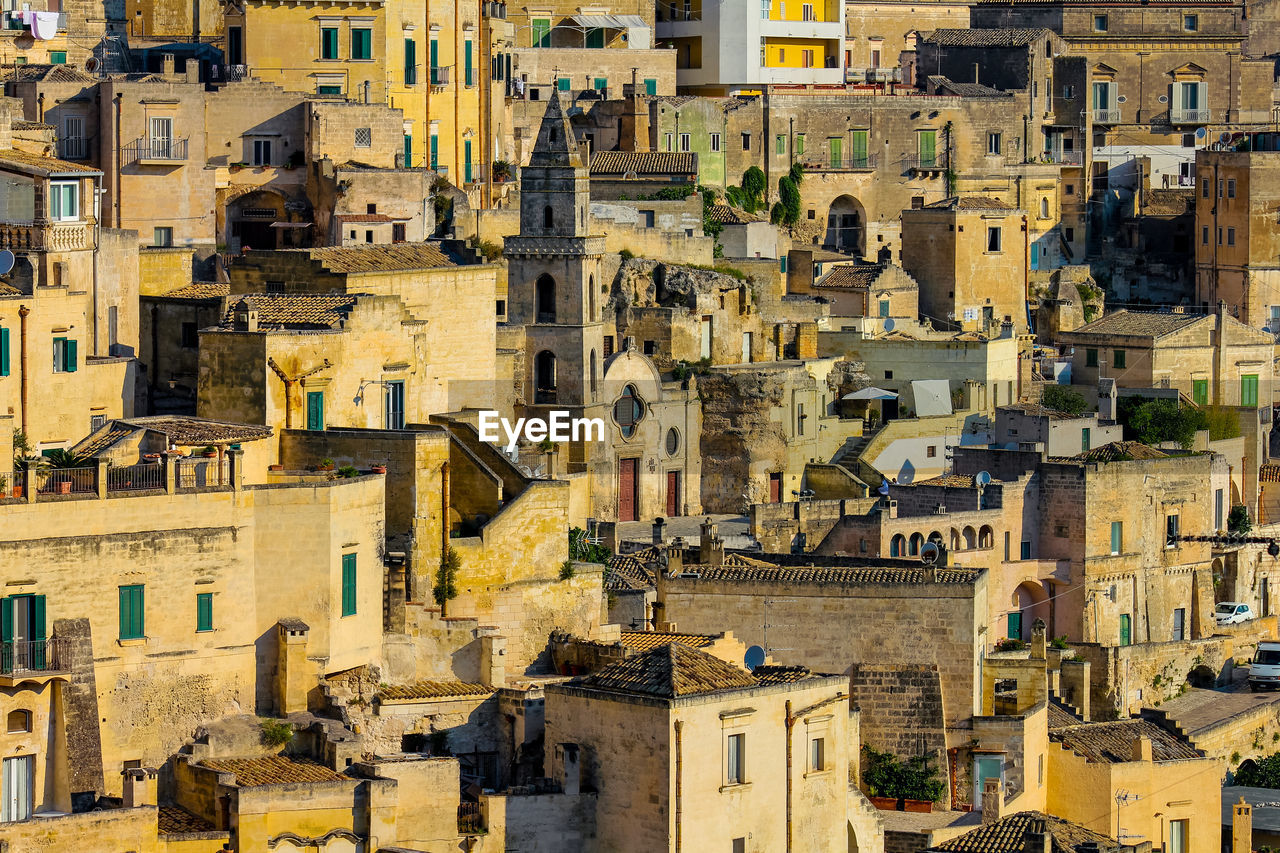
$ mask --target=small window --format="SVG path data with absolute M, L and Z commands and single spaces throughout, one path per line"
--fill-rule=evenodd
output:
M 1229 246 L 1234 246 L 1236 242 L 1236 236 L 1234 227 L 1227 227 L 1227 240 L 1226 244 Z
M 825 738 L 821 737 L 816 737 L 810 740 L 810 772 L 819 772 L 828 769 L 825 760 Z
M 1123 545 L 1123 523 L 1119 521 L 1115 521 L 1111 523 L 1111 532 L 1110 551 L 1111 555 L 1120 555 Z
M 338 28 L 334 27 L 321 27 L 321 60 L 335 60 L 339 58 L 338 54 L 339 34 Z
M 892 380 L 894 376 L 894 372 L 891 370 L 884 370 L 884 378 L 887 380 Z
M 198 328 L 196 322 L 183 322 L 181 326 L 181 341 L 180 346 L 184 349 L 196 349 L 198 346 Z
M 1177 538 L 1180 534 L 1180 516 L 1177 514 L 1170 514 L 1166 516 L 1166 545 L 1170 547 L 1176 546 L 1177 542 Z
M 1065 185 L 1065 195 L 1070 196 L 1075 195 L 1075 185 L 1069 183 Z
M 213 593 L 198 593 L 196 597 L 197 599 L 197 632 L 209 632 L 214 630 L 213 625 Z
M 270 294 L 282 294 L 286 292 L 285 283 L 284 281 L 280 281 L 268 280 L 266 283 L 266 292 Z
M 727 763 L 726 770 L 726 784 L 731 785 L 743 784 L 745 780 L 745 734 L 737 733 L 728 736 L 726 740 Z
M 372 56 L 372 30 L 365 28 L 351 28 L 351 60 L 370 60 Z
M 1236 198 L 1236 179 L 1227 179 L 1226 185 L 1227 192 L 1226 194 L 1227 198 Z
M 998 227 L 988 227 L 987 232 L 987 252 L 1001 252 L 1001 229 Z
M 998 132 L 989 132 L 987 138 L 988 145 L 987 152 L 990 155 L 1000 155 L 1002 152 L 1002 134 Z
M 1210 198 L 1210 180 L 1200 180 L 1201 191 L 1201 197 L 1206 199 Z
M 709 135 L 710 149 L 713 152 L 721 152 L 721 134 L 717 133 L 712 133 Z
M 1107 15 L 1094 15 L 1094 32 L 1106 32 L 1108 29 L 1108 20 Z
M 655 340 L 645 340 L 643 343 L 643 353 L 647 356 L 654 356 L 657 352 L 657 346 Z
M 1198 16 L 1193 14 L 1188 14 L 1183 16 L 1183 30 L 1190 32 L 1194 32 L 1198 30 Z
M 805 136 L 802 132 L 794 135 L 794 143 L 795 154 L 799 156 L 803 155 L 805 151 Z
M 26 733 L 32 731 L 32 715 L 30 711 L 23 709 L 17 709 L 10 712 L 7 716 L 7 733 Z
M 145 638 L 145 585 L 125 585 L 119 587 L 119 639 L 124 640 Z
M 680 149 L 681 152 L 689 152 L 691 149 L 691 134 L 686 133 L 682 133 L 679 135 Z
M 1098 367 L 1098 350 L 1095 348 L 1086 348 L 1086 367 Z
M 78 368 L 77 340 L 63 337 L 54 337 L 53 342 L 53 373 L 65 373 L 76 372 Z
M 317 86 L 317 94 L 322 95 L 327 95 L 338 96 L 342 95 L 342 85 L 326 85 L 322 84 Z
M 1115 368 L 1126 368 L 1126 350 L 1122 349 L 1115 349 L 1113 352 L 1113 359 L 1112 366 Z
M 506 315 L 506 304 L 505 300 L 496 300 L 496 314 L 498 317 L 502 317 Z
M 751 138 L 751 133 L 741 133 L 741 147 L 744 152 L 750 150 Z
M 271 140 L 253 140 L 253 165 L 258 166 L 269 166 L 272 162 L 272 144 Z
M 680 439 L 678 431 L 674 428 L 670 428 L 667 433 L 665 443 L 666 452 L 670 456 L 674 456 L 679 449 L 680 443 Z
M 1064 229 L 1064 234 L 1065 240 L 1069 243 L 1074 242 L 1074 228 L 1068 227 Z
M 786 151 L 786 136 L 783 134 L 777 134 L 775 137 L 775 153 L 778 155 L 785 155 Z
M 172 227 L 155 227 L 153 230 L 153 246 L 158 247 L 173 247 L 173 231 Z
M 49 55 L 50 57 L 50 64 L 55 65 L 65 65 L 67 62 L 67 51 L 51 51 Z
M 1204 225 L 1202 228 L 1202 245 L 1209 245 L 1210 239 L 1210 229 L 1208 225 Z
M 360 148 L 368 148 L 372 146 L 372 135 L 371 128 L 366 127 L 356 128 L 354 134 L 354 146 Z
M 78 181 L 52 181 L 49 185 L 50 198 L 49 203 L 49 218 L 55 221 L 73 221 L 79 219 L 79 192 L 80 186 Z
M 930 445 L 926 447 L 926 457 L 931 458 L 936 458 L 937 454 L 937 445 Z

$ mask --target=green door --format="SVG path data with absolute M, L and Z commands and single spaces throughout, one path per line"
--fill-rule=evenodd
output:
M 323 392 L 307 392 L 307 429 L 315 431 L 324 430 L 324 399 Z
M 1091 439 L 1091 430 L 1088 428 L 1083 428 L 1081 435 L 1081 448 L 1082 452 L 1087 452 L 1091 449 L 1090 445 Z
M 919 146 L 919 155 L 920 165 L 925 168 L 936 166 L 936 131 L 921 131 L 918 136 Z
M 1197 379 L 1193 381 L 1193 401 L 1196 405 L 1203 406 L 1208 404 L 1208 381 L 1205 379 Z
M 1241 406 L 1257 406 L 1258 402 L 1258 374 L 1241 375 Z
M 605 33 L 603 28 L 595 28 L 587 31 L 586 42 L 586 48 L 596 48 L 600 49 L 604 48 L 604 37 Z
M 1021 612 L 1010 612 L 1007 617 L 1007 638 L 1020 640 L 1022 637 L 1022 616 Z
M 1126 646 L 1130 645 L 1132 641 L 1131 636 L 1131 618 L 1129 614 L 1122 614 L 1120 617 L 1120 646 Z
M 409 133 L 404 135 L 403 152 L 403 164 L 405 168 L 412 168 L 412 137 Z
M 865 168 L 868 164 L 868 159 L 867 148 L 868 132 L 864 130 L 856 130 L 851 132 L 851 150 L 850 165 L 854 168 Z
M 829 155 L 829 164 L 831 168 L 836 169 L 841 167 L 843 159 L 843 139 L 839 137 L 834 137 L 828 139 Z

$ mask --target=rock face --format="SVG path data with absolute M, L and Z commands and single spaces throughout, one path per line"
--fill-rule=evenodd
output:
M 618 312 L 632 306 L 659 307 L 681 307 L 697 311 L 700 299 L 718 298 L 724 291 L 737 291 L 743 283 L 724 273 L 683 266 L 671 265 L 649 259 L 633 258 L 623 261 L 616 276 L 609 306 Z
M 1104 294 L 1091 275 L 1089 266 L 1081 265 L 1063 266 L 1052 273 L 1047 284 L 1039 287 L 1040 300 L 1036 315 L 1036 330 L 1038 342 L 1049 344 L 1055 341 L 1059 333 L 1074 330 L 1102 316 L 1104 309 Z
M 749 505 L 768 498 L 768 473 L 784 470 L 786 460 L 786 436 L 783 424 L 772 419 L 772 411 L 787 411 L 787 392 L 805 371 L 798 367 L 792 370 L 714 371 L 698 379 L 703 406 L 701 452 L 703 457 L 702 478 L 702 499 L 704 511 L 712 513 L 743 513 Z

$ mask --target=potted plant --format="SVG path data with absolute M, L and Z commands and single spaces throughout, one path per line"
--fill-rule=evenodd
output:
M 7 497 L 8 479 L 5 475 L 0 475 L 0 499 Z
M 511 179 L 512 175 L 511 165 L 508 161 L 502 160 L 496 160 L 493 164 L 493 179 L 495 183 L 503 183 Z
M 90 464 L 92 457 L 84 455 L 79 455 L 65 449 L 56 449 L 45 454 L 40 461 L 43 466 L 65 472 L 71 469 L 83 468 Z M 48 480 L 48 486 L 56 490 L 58 494 L 70 494 L 72 485 L 72 475 L 68 473 L 54 473 Z
M 321 471 L 333 471 L 335 466 L 334 459 L 325 457 L 327 458 L 322 459 L 317 467 Z
M 215 458 L 217 455 L 217 450 L 213 445 L 208 445 L 201 451 L 201 455 L 206 458 Z
M 375 474 L 387 474 L 387 466 L 384 464 L 372 464 L 371 467 L 371 472 Z
M 234 162 L 229 164 L 229 171 L 232 173 L 236 173 L 245 167 L 246 164 L 242 162 Z

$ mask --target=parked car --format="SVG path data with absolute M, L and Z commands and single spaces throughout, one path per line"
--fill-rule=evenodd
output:
M 1215 616 L 1217 625 L 1222 626 L 1241 623 L 1255 619 L 1256 615 L 1249 604 L 1237 602 L 1219 602 L 1215 609 Z
M 1251 663 L 1248 678 L 1249 687 L 1255 692 L 1265 687 L 1273 688 L 1280 687 L 1280 643 L 1274 642 L 1260 642 Z

